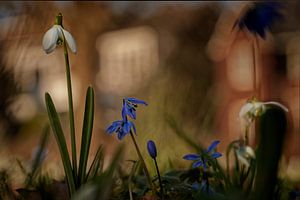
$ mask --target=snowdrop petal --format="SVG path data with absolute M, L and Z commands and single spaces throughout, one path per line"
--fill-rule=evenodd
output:
M 249 160 L 244 157 L 244 156 L 239 153 L 237 153 L 237 157 L 239 161 L 245 165 L 247 167 L 251 166 L 250 165 L 250 164 Z
M 239 117 L 241 118 L 245 118 L 245 117 L 250 110 L 251 112 L 252 107 L 253 109 L 253 104 L 251 103 L 245 103 L 247 104 L 243 105 L 239 113 Z
M 46 32 L 43 38 L 42 44 L 44 51 L 48 54 L 50 53 L 55 49 L 57 41 L 59 36 L 59 32 L 56 26 L 54 26 Z
M 286 112 L 288 112 L 288 108 L 281 104 L 277 102 L 271 102 L 273 101 L 269 102 L 266 102 L 265 105 L 273 105 L 277 106 L 281 108 Z
M 255 153 L 253 149 L 251 147 L 247 146 L 245 147 L 245 151 L 249 157 L 254 158 L 255 158 Z
M 76 43 L 72 35 L 67 31 L 63 29 L 62 30 L 64 35 L 67 43 L 69 47 L 73 53 L 76 53 L 77 51 Z

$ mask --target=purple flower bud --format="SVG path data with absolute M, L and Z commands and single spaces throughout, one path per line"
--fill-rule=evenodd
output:
M 157 157 L 157 153 L 156 146 L 154 142 L 155 141 L 149 140 L 147 144 L 147 147 L 149 155 L 154 159 Z

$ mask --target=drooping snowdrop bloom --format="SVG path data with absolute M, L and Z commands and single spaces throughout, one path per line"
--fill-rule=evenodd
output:
M 247 167 L 251 166 L 250 165 L 250 163 L 252 159 L 255 159 L 255 153 L 253 149 L 249 146 L 244 145 L 240 145 L 235 151 L 236 151 L 236 154 L 239 161 Z
M 74 54 L 75 52 L 76 54 L 77 50 L 76 43 L 72 35 L 67 31 L 63 28 L 62 21 L 62 16 L 60 13 L 56 18 L 55 23 L 52 28 L 49 29 L 45 34 L 43 38 L 42 44 L 44 51 L 48 54 L 52 52 L 53 52 L 57 45 L 62 45 L 65 40 L 66 43 Z
M 269 101 L 271 102 L 260 102 L 255 100 L 251 100 L 253 101 L 248 102 L 244 105 L 242 107 L 239 113 L 239 117 L 246 126 L 249 126 L 254 120 L 256 118 L 262 115 L 265 111 L 268 105 L 274 105 L 279 107 L 288 112 L 288 109 L 283 105 L 277 102 Z

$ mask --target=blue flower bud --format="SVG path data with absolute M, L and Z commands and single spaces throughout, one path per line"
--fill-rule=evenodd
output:
M 147 147 L 149 155 L 154 159 L 157 157 L 157 153 L 156 146 L 154 142 L 155 141 L 149 140 L 147 144 Z

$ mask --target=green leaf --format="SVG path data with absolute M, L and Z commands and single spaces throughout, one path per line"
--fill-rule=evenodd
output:
M 99 171 L 101 172 L 103 168 L 103 157 L 104 159 L 103 150 L 103 146 L 101 146 L 103 145 L 99 146 L 97 152 L 91 165 L 86 177 L 86 180 L 91 179 L 93 180 L 95 178 Z
M 123 154 L 124 148 L 123 144 L 121 147 L 120 145 L 113 157 L 113 159 L 110 165 L 107 170 L 95 179 L 98 186 L 97 199 L 107 199 L 109 195 L 112 190 L 111 185 L 112 187 L 113 181 L 113 177 L 114 173 L 117 168 L 119 164 L 119 162 Z
M 43 154 L 45 150 L 46 146 L 48 142 L 50 129 L 49 124 L 47 124 L 44 129 L 40 141 L 39 145 L 38 150 L 34 158 L 33 163 L 30 174 L 28 174 L 26 182 L 26 187 L 30 185 L 37 174 L 39 168 L 43 160 Z
M 84 118 L 82 133 L 81 149 L 79 165 L 79 172 L 78 176 L 79 180 L 79 184 L 81 184 L 85 182 L 86 178 L 86 170 L 89 152 L 92 134 L 94 117 L 94 92 L 92 87 L 89 87 L 86 94 L 86 100 Z
M 99 199 L 104 200 L 108 199 L 109 195 L 112 190 L 112 185 L 114 180 L 114 176 L 113 176 L 116 169 L 117 168 L 122 155 L 123 149 L 124 151 L 124 146 L 120 146 L 114 156 L 113 155 L 113 160 L 106 171 L 97 175 L 94 179 L 82 185 L 73 197 L 72 200 L 83 200 L 81 199 L 97 200 Z M 102 151 L 100 147 L 99 146 L 98 152 Z M 100 156 L 95 156 L 96 159 Z
M 46 105 L 50 123 L 59 148 L 61 157 L 65 172 L 68 184 L 69 190 L 71 196 L 74 194 L 75 190 L 75 184 L 70 161 L 69 154 L 67 148 L 66 141 L 64 135 L 59 118 L 52 100 L 50 95 L 48 94 L 50 93 L 46 93 L 45 96 Z
M 257 169 L 254 182 L 253 195 L 253 199 L 272 199 L 277 184 L 279 163 L 283 152 L 284 142 L 285 141 L 288 124 L 287 120 L 286 111 L 279 107 L 271 106 L 273 107 L 268 108 L 264 114 L 260 117 L 259 122 L 259 141 L 257 150 L 256 154 L 257 162 Z

